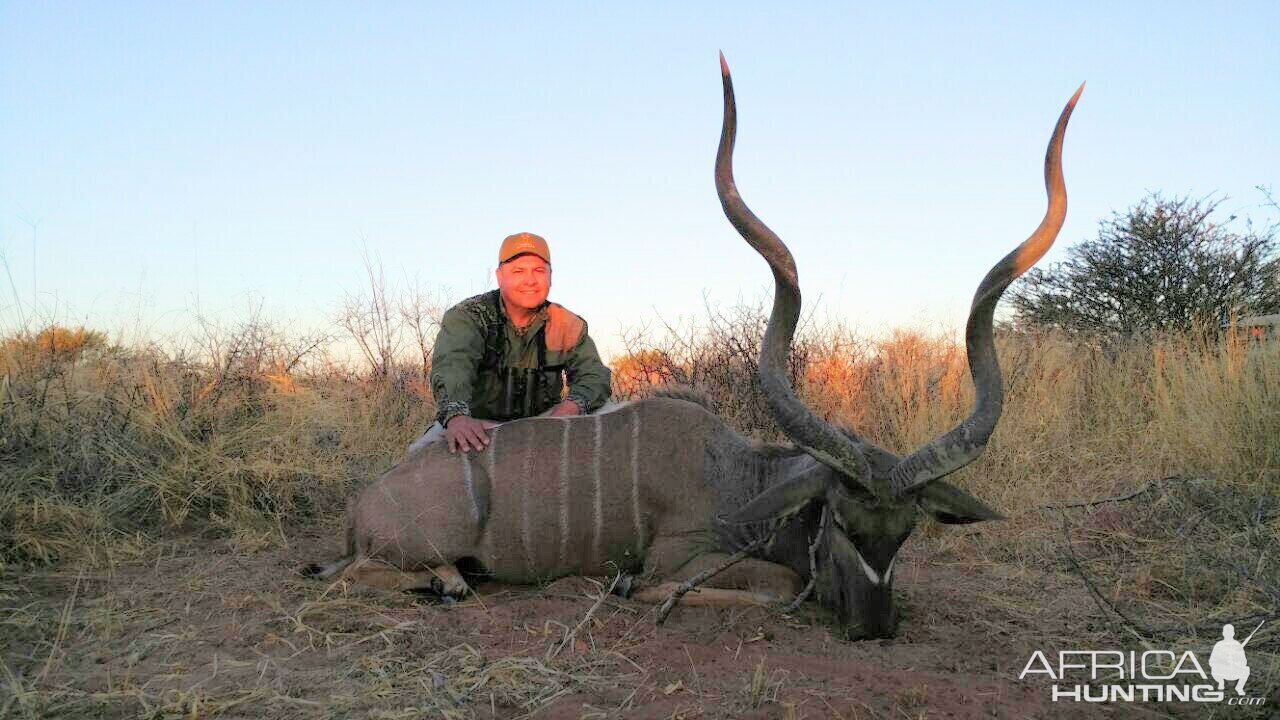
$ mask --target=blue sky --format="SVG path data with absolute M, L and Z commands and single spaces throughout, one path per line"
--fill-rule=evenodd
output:
M 903 325 L 945 330 L 962 324 L 972 289 L 988 267 L 1029 233 L 1043 213 L 1042 157 L 1056 114 L 1081 81 L 1089 81 L 1067 136 L 1065 163 L 1071 210 L 1050 263 L 1069 245 L 1094 234 L 1099 220 L 1153 192 L 1225 197 L 1223 211 L 1270 220 L 1255 186 L 1280 184 L 1280 3 L 1183 3 L 763 4 L 598 4 L 72 3 L 0 2 L 0 248 L 9 276 L 0 276 L 0 331 L 33 316 L 166 335 L 190 331 L 197 313 L 233 322 L 253 306 L 290 329 L 329 328 L 342 296 L 363 289 L 363 252 L 382 265 L 393 288 L 413 285 L 452 300 L 491 288 L 497 244 L 508 233 L 527 229 L 548 237 L 555 261 L 552 297 L 587 317 L 597 342 L 611 353 L 623 328 L 703 317 L 704 302 L 723 307 L 767 297 L 771 276 L 723 217 L 713 189 L 712 167 L 721 114 L 717 50 L 725 50 L 739 99 L 738 183 L 747 202 L 794 250 L 807 303 L 868 333 Z

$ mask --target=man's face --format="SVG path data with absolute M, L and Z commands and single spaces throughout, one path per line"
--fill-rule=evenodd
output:
M 499 266 L 496 271 L 497 283 L 503 299 L 508 306 L 532 311 L 540 306 L 547 298 L 551 284 L 551 269 L 545 261 L 533 254 L 526 254 L 517 257 Z

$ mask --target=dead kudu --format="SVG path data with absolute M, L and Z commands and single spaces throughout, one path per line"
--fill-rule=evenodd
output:
M 737 115 L 730 76 L 722 58 L 724 120 L 715 169 L 716 188 L 728 219 L 771 266 L 777 289 L 760 356 L 759 379 L 774 417 L 795 447 L 764 446 L 747 441 L 701 404 L 667 396 L 631 402 L 605 414 L 567 418 L 530 418 L 494 427 L 489 446 L 483 452 L 450 454 L 441 442 L 416 451 L 361 492 L 349 512 L 346 556 L 325 566 L 313 566 L 311 574 L 403 589 L 427 587 L 455 597 L 468 589 L 454 564 L 465 560 L 501 582 L 532 583 L 573 574 L 637 573 L 646 584 L 636 595 L 648 601 L 662 600 L 678 582 L 722 563 L 732 553 L 758 544 L 751 556 L 714 576 L 684 601 L 779 601 L 794 596 L 811 574 L 809 547 L 817 533 L 821 598 L 851 638 L 891 636 L 897 623 L 891 592 L 895 554 L 925 511 L 946 524 L 998 519 L 999 514 L 969 494 L 940 479 L 978 458 L 1002 413 L 1002 379 L 993 341 L 993 311 L 1004 289 L 1047 251 L 1065 219 L 1066 199 L 1060 160 L 1063 136 L 1079 90 L 1062 111 L 1044 160 L 1049 207 L 1038 230 L 986 274 L 975 295 L 966 329 L 969 365 L 976 388 L 975 410 L 962 423 L 903 459 L 817 417 L 792 393 L 784 366 L 801 307 L 795 264 L 786 246 L 745 206 L 736 189 L 731 166 Z

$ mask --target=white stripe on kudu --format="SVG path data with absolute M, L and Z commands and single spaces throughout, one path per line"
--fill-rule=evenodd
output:
M 641 423 L 640 412 L 633 409 L 632 416 L 630 457 L 631 473 L 631 496 L 633 516 L 635 545 L 637 554 L 643 557 L 645 540 L 643 534 L 640 500 L 639 481 L 639 446 Z
M 532 476 L 533 469 L 534 449 L 533 439 L 534 434 L 530 431 L 524 450 L 521 467 L 520 483 L 522 487 L 521 520 L 521 540 L 523 555 L 527 563 L 530 574 L 536 574 L 537 569 L 532 553 L 533 542 L 531 535 L 529 485 L 528 479 Z
M 598 414 L 594 416 L 594 437 L 592 463 L 593 486 L 594 492 L 594 523 L 592 548 L 593 552 L 593 559 L 601 562 L 605 559 L 601 548 L 603 532 L 603 501 L 601 471 L 602 443 L 602 418 Z
M 472 515 L 477 523 L 480 519 L 480 512 L 473 485 L 472 469 L 470 457 L 468 451 L 464 451 L 460 454 L 462 462 L 463 477 L 464 483 L 471 506 Z
M 498 433 L 498 428 L 495 427 L 489 443 L 486 449 L 485 462 L 485 468 L 487 475 L 487 479 L 490 484 L 490 492 L 492 492 L 495 475 L 495 458 Z
M 569 530 L 569 484 L 568 469 L 570 429 L 570 422 L 562 422 L 562 435 L 560 453 L 559 475 L 560 501 L 559 512 L 560 524 L 560 543 L 559 566 L 564 567 L 568 565 Z

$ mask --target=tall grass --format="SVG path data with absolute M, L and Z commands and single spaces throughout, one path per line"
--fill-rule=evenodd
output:
M 1089 344 L 1058 334 L 1005 331 L 997 336 L 1006 392 L 1003 417 L 982 460 L 957 475 L 956 481 L 992 494 L 1017 509 L 1059 498 L 1095 498 L 1136 482 L 1176 474 L 1204 476 L 1216 483 L 1274 493 L 1280 489 L 1280 344 L 1264 345 L 1237 333 L 1175 335 L 1110 346 Z M 791 380 L 801 398 L 822 417 L 851 428 L 896 452 L 908 452 L 960 422 L 972 410 L 973 396 L 963 345 L 950 337 L 903 330 L 877 340 L 857 337 L 838 325 L 809 329 L 797 338 L 788 364 Z M 746 309 L 696 331 L 674 332 L 653 340 L 632 338 L 630 352 L 615 363 L 615 385 L 622 396 L 637 397 L 666 382 L 690 383 L 711 395 L 724 415 L 747 433 L 778 437 L 752 378 L 765 319 L 758 309 Z
M 353 483 L 388 466 L 413 435 L 424 430 L 431 409 L 412 371 L 373 375 L 351 372 L 318 357 L 316 343 L 300 345 L 254 320 L 211 341 L 198 351 L 171 351 L 156 346 L 122 347 L 99 343 L 69 351 L 40 342 L 41 334 L 12 336 L 0 346 L 0 552 L 0 561 L 50 562 L 111 546 L 113 540 L 168 531 L 242 533 L 339 510 Z

